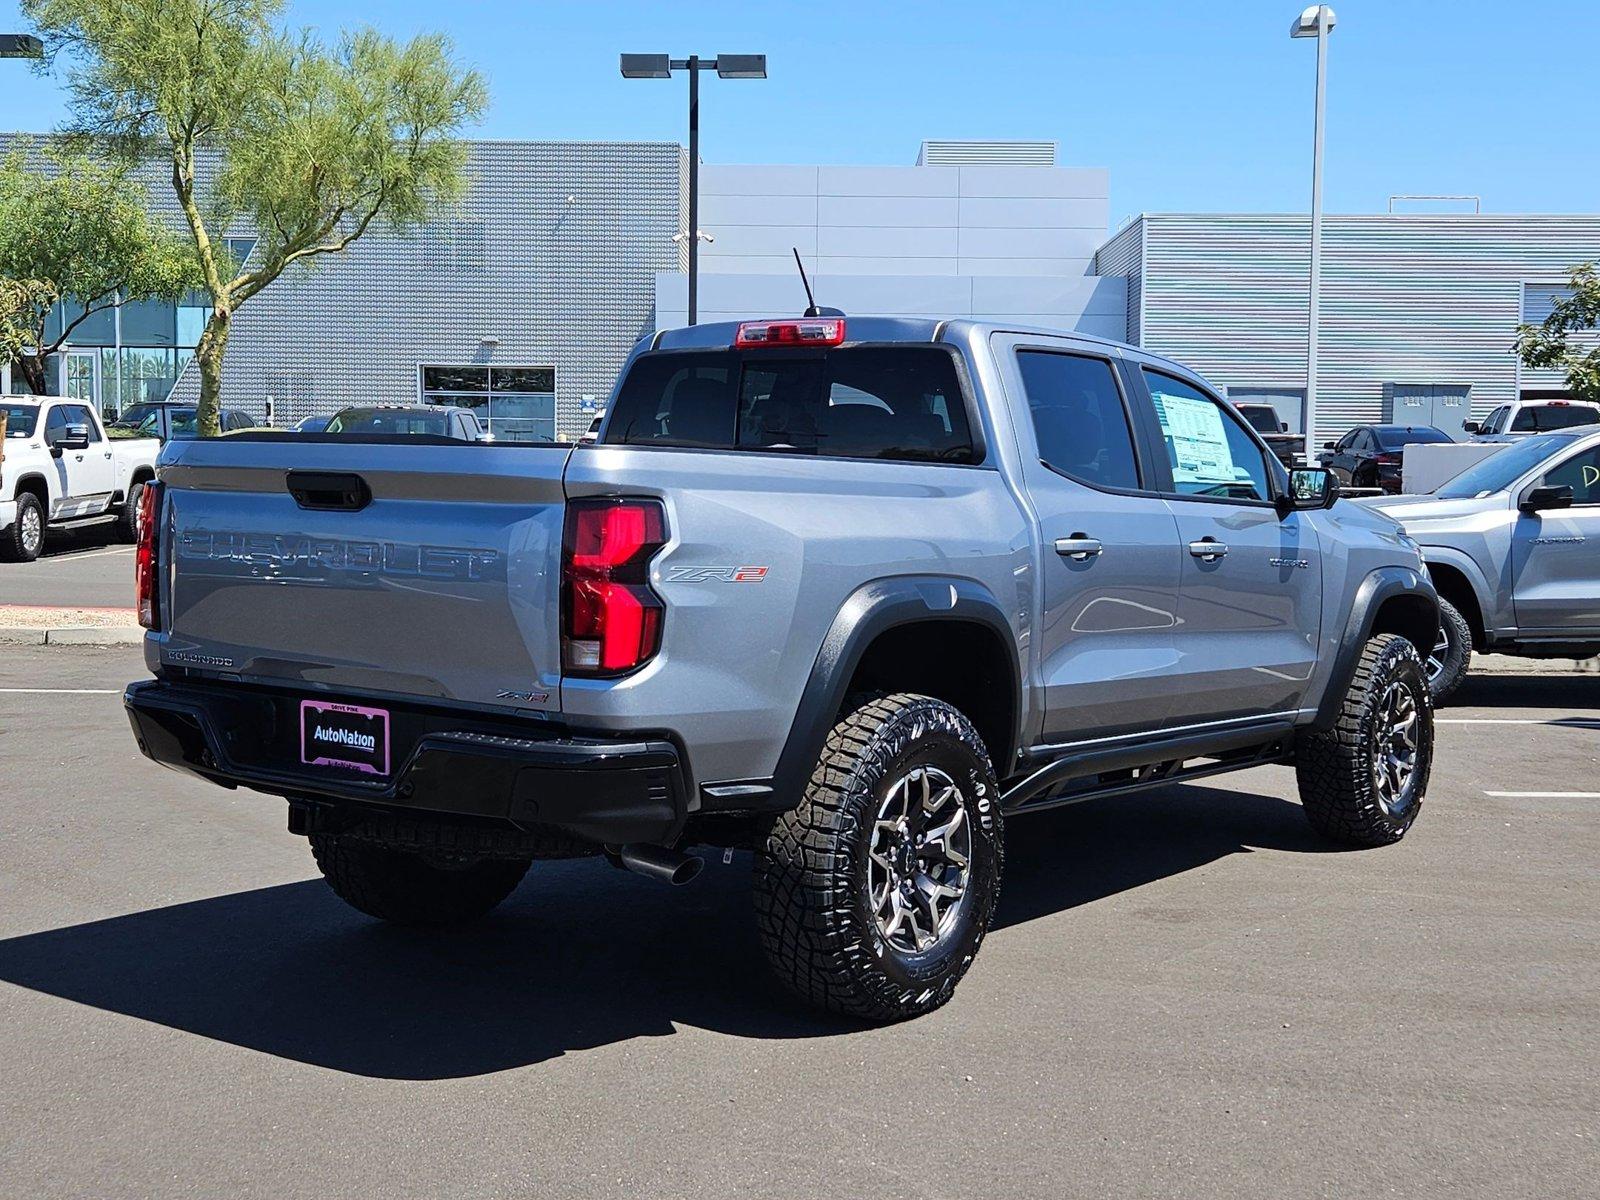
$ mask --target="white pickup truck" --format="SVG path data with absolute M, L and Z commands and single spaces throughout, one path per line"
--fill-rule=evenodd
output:
M 87 403 L 64 398 L 0 396 L 0 541 L 0 560 L 32 562 L 42 549 L 46 527 L 71 525 L 115 518 L 119 534 L 131 541 L 136 539 L 140 496 L 146 483 L 152 480 L 160 444 L 155 438 L 109 439 L 98 415 Z

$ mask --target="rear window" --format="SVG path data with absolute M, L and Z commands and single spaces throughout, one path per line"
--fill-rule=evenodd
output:
M 953 355 L 937 347 L 845 347 L 825 352 L 710 351 L 649 353 L 636 360 L 623 382 L 603 440 L 609 444 L 755 450 L 827 456 L 969 463 L 977 461 Z
M 1512 432 L 1545 431 L 1568 428 L 1600 422 L 1600 411 L 1588 405 L 1540 405 L 1523 408 L 1518 412 L 1511 427 Z
M 5 403 L 0 405 L 0 412 L 6 416 L 6 436 L 20 438 L 33 436 L 37 423 L 39 409 L 36 405 Z
M 1269 406 L 1255 405 L 1237 405 L 1237 411 L 1256 432 L 1275 434 L 1280 432 L 1280 419 L 1276 410 Z
M 1409 444 L 1448 442 L 1452 440 L 1444 431 L 1431 427 L 1389 428 L 1381 427 L 1375 431 L 1380 449 L 1386 450 L 1398 450 Z

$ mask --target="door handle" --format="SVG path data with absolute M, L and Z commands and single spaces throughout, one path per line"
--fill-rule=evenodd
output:
M 1080 533 L 1075 533 L 1071 537 L 1055 539 L 1055 549 L 1058 555 L 1077 561 L 1086 561 L 1102 554 L 1103 546 L 1099 540 Z
M 1227 545 L 1212 538 L 1208 537 L 1188 543 L 1188 551 L 1194 557 L 1206 562 L 1214 562 L 1227 555 L 1229 549 Z

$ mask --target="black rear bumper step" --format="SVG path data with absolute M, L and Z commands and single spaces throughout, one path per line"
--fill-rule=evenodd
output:
M 502 822 L 519 829 L 552 828 L 591 842 L 672 844 L 686 817 L 686 789 L 679 750 L 670 740 L 652 738 L 620 740 L 525 728 L 508 722 L 475 722 L 439 710 L 395 707 L 397 769 L 390 780 L 369 783 L 358 777 L 308 771 L 291 752 L 295 696 L 273 691 L 148 680 L 129 685 L 123 699 L 140 751 L 158 763 L 226 787 L 245 787 L 287 799 L 374 811 L 421 813 Z

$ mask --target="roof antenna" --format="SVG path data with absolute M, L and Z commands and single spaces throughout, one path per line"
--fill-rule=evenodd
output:
M 791 247 L 808 300 L 808 307 L 802 315 L 807 318 L 822 317 L 842 317 L 846 314 L 837 309 L 820 307 L 816 304 L 812 288 L 797 247 Z

